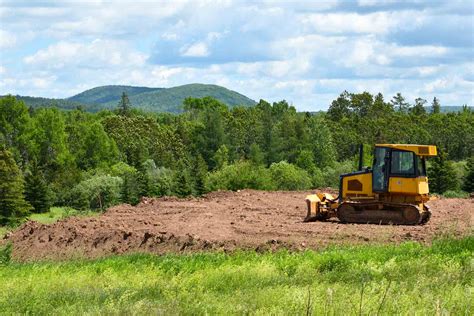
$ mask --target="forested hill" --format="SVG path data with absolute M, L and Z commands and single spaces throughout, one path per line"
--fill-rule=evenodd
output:
M 184 99 L 188 97 L 199 98 L 209 96 L 214 98 L 225 104 L 231 108 L 238 105 L 249 106 L 256 105 L 255 101 L 235 91 L 217 85 L 199 84 L 189 84 L 170 88 L 157 88 L 126 86 L 113 85 L 96 87 L 85 91 L 71 97 L 64 99 L 55 99 L 21 96 L 16 96 L 17 99 L 24 101 L 26 105 L 34 108 L 43 107 L 56 107 L 64 109 L 74 109 L 81 105 L 86 111 L 95 112 L 105 109 L 109 109 L 116 108 L 124 91 L 127 94 L 133 107 L 135 108 L 153 112 L 165 112 L 178 113 L 182 111 L 182 106 Z

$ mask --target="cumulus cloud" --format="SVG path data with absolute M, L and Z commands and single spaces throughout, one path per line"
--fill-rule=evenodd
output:
M 127 44 L 122 42 L 110 40 L 104 40 L 96 39 L 89 43 L 66 42 L 62 41 L 51 45 L 44 49 L 37 51 L 35 54 L 24 57 L 24 61 L 27 65 L 34 66 L 38 66 L 44 68 L 52 68 L 56 69 L 61 68 L 81 67 L 88 68 L 104 68 L 112 66 L 120 66 L 124 67 L 135 66 L 142 66 L 145 62 L 147 57 L 145 54 L 134 51 L 128 48 Z
M 208 48 L 206 44 L 202 42 L 198 42 L 189 46 L 184 46 L 180 49 L 181 55 L 181 56 L 188 57 L 204 57 L 209 56 L 210 53 Z
M 4 30 L 0 30 L 0 49 L 4 49 L 14 47 L 17 41 L 17 40 L 15 35 L 9 32 Z
M 14 93 L 34 95 L 64 97 L 98 85 L 121 84 L 156 86 L 171 86 L 195 82 L 220 84 L 256 99 L 264 98 L 273 101 L 284 99 L 294 103 L 300 110 L 315 110 L 326 107 L 343 90 L 359 92 L 366 90 L 372 93 L 383 92 L 389 97 L 399 91 L 412 100 L 419 96 L 430 99 L 435 95 L 452 105 L 473 102 L 474 65 L 473 7 L 457 0 L 435 3 L 428 1 L 401 2 L 389 0 L 329 1 L 262 1 L 258 3 L 243 1 L 179 1 L 169 2 L 139 1 L 42 2 L 4 1 L 0 6 L 1 29 L 0 34 L 0 93 Z

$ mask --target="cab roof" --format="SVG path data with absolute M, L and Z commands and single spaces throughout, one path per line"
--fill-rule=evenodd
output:
M 401 150 L 414 152 L 416 155 L 421 156 L 436 156 L 437 154 L 437 150 L 436 146 L 432 145 L 426 145 L 406 144 L 377 144 L 374 146 L 379 147 L 387 147 Z

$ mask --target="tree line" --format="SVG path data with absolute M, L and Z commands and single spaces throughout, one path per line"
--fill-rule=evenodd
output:
M 376 143 L 407 143 L 436 144 L 440 150 L 440 156 L 432 160 L 430 170 L 431 191 L 442 193 L 449 190 L 473 191 L 474 113 L 466 107 L 458 113 L 440 113 L 440 102 L 434 98 L 431 111 L 426 111 L 426 100 L 416 99 L 414 104 L 409 104 L 400 93 L 387 102 L 381 94 L 343 92 L 330 106 L 328 111 L 315 113 L 299 112 L 285 101 L 269 103 L 261 99 L 256 106 L 230 108 L 213 98 L 187 98 L 183 103 L 184 112 L 180 114 L 142 112 L 133 108 L 125 93 L 115 111 L 105 110 L 95 113 L 89 113 L 80 108 L 70 111 L 47 108 L 33 109 L 11 96 L 0 98 L 0 224 L 18 222 L 30 212 L 46 212 L 51 205 L 65 205 L 81 209 L 103 209 L 121 202 L 137 204 L 142 196 L 199 196 L 209 191 L 223 189 L 235 190 L 246 188 L 273 190 L 297 190 L 338 185 L 339 174 L 355 170 L 358 144 L 365 144 L 369 147 Z M 365 165 L 371 165 L 369 154 Z

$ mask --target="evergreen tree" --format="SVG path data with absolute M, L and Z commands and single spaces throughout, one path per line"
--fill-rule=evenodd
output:
M 43 173 L 38 167 L 36 162 L 33 162 L 30 169 L 27 174 L 25 178 L 25 194 L 26 200 L 32 205 L 34 213 L 41 213 L 48 212 L 51 205 L 51 192 Z
M 470 157 L 467 162 L 466 169 L 466 175 L 464 180 L 462 189 L 467 192 L 474 192 L 474 157 Z
M 327 113 L 330 119 L 334 121 L 338 121 L 347 116 L 350 114 L 350 108 L 351 104 L 350 95 L 347 91 L 344 91 L 336 100 L 332 101 Z
M 127 94 L 124 92 L 123 92 L 120 100 L 118 106 L 118 111 L 120 115 L 128 115 L 130 111 L 131 107 L 131 104 Z
M 400 112 L 405 113 L 407 113 L 410 106 L 410 105 L 405 99 L 402 95 L 401 93 L 397 93 L 392 99 L 390 102 L 393 106 L 396 109 Z
M 416 100 L 415 98 L 415 105 L 410 110 L 410 112 L 417 116 L 421 115 L 426 114 L 426 110 L 424 106 L 427 102 L 426 100 L 421 98 L 417 98 Z
M 229 159 L 229 151 L 226 145 L 221 145 L 214 155 L 214 159 L 215 167 L 216 170 L 222 169 L 224 167 L 228 165 Z
M 205 193 L 206 193 L 206 178 L 208 170 L 208 167 L 205 161 L 201 155 L 198 155 L 195 159 L 195 165 L 192 172 L 194 180 L 194 189 L 195 193 L 199 196 Z
M 301 150 L 296 160 L 296 165 L 300 168 L 307 171 L 310 175 L 311 174 L 315 171 L 316 167 L 316 166 L 314 162 L 314 155 L 312 151 L 308 150 Z
M 428 171 L 429 181 L 429 187 L 431 192 L 439 193 L 443 193 L 449 190 L 456 190 L 458 186 L 455 169 L 450 161 L 446 157 L 446 153 L 439 149 L 438 156 L 433 159 L 431 163 L 431 166 Z
M 438 99 L 435 96 L 432 102 L 432 113 L 435 114 L 440 113 L 441 106 Z
M 258 144 L 254 143 L 250 146 L 249 159 L 255 166 L 262 165 L 264 162 L 264 155 L 261 150 Z
M 28 215 L 28 211 L 32 208 L 25 200 L 24 195 L 24 180 L 20 171 L 14 160 L 11 152 L 3 148 L 0 148 L 0 225 L 4 225 L 8 223 L 13 223 L 17 222 Z
M 175 178 L 175 186 L 176 184 L 175 191 L 176 195 L 180 197 L 184 197 L 188 196 L 192 194 L 192 181 L 191 179 L 189 170 L 183 160 L 178 161 L 178 166 Z

